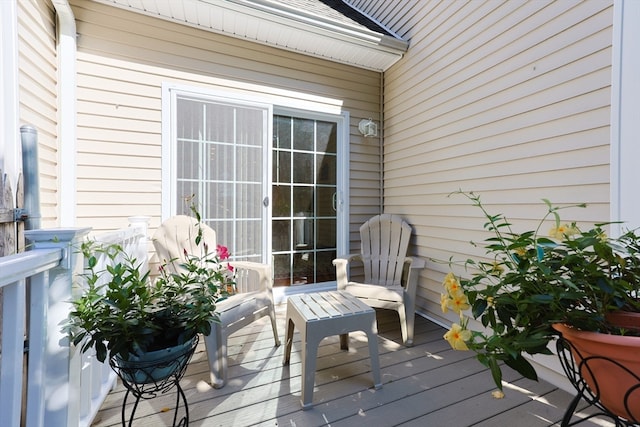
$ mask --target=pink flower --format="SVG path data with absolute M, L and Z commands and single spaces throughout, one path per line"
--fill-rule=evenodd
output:
M 231 272 L 233 272 L 234 271 L 234 267 L 232 265 L 228 264 L 227 265 L 227 269 Z
M 222 245 L 220 245 L 218 244 L 216 248 L 218 256 L 220 259 L 221 260 L 225 260 L 229 258 L 229 252 L 227 247 Z

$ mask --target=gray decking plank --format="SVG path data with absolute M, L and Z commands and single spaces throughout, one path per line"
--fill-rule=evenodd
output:
M 334 427 L 367 424 L 367 426 L 424 425 L 462 427 L 469 425 L 488 426 L 516 425 L 526 427 L 558 424 L 571 395 L 544 382 L 532 383 L 505 369 L 505 378 L 515 385 L 527 385 L 515 390 L 508 390 L 505 399 L 495 400 L 489 394 L 494 387 L 489 373 L 467 352 L 453 351 L 442 338 L 444 329 L 420 317 L 416 318 L 415 347 L 408 348 L 401 345 L 399 323 L 395 311 L 377 310 L 378 338 L 383 389 L 373 390 L 365 334 L 358 332 L 350 334 L 350 351 L 340 351 L 338 336 L 325 338 L 319 346 L 313 410 L 302 411 L 300 405 L 300 350 L 299 333 L 294 334 L 291 365 L 282 367 L 283 346 L 275 348 L 270 323 L 265 318 L 229 337 L 229 383 L 219 391 L 208 386 L 208 368 L 202 340 L 181 383 L 189 402 L 191 425 L 198 426 L 326 426 Z M 172 391 L 168 395 L 140 403 L 134 423 L 136 427 L 170 425 L 172 413 L 163 411 L 173 407 L 175 395 Z M 107 398 L 93 426 L 97 427 L 118 426 L 124 390 L 120 384 Z M 285 310 L 282 305 L 277 309 L 279 336 L 283 338 Z M 599 418 L 597 424 L 586 422 L 585 427 L 608 424 Z

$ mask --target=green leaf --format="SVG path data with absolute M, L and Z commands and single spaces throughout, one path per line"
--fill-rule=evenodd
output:
M 485 311 L 488 305 L 487 301 L 483 299 L 477 299 L 474 303 L 472 309 L 472 314 L 475 318 L 479 318 Z
M 490 355 L 487 360 L 495 385 L 501 390 L 503 389 L 502 384 L 502 373 L 499 365 L 494 355 Z
M 538 378 L 535 370 L 531 364 L 521 355 L 520 355 L 514 359 L 512 358 L 507 358 L 504 360 L 505 364 L 515 370 L 526 378 L 533 380 L 538 381 Z

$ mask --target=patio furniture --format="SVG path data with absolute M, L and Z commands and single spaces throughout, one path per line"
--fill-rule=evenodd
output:
M 215 388 L 221 388 L 226 384 L 228 367 L 227 356 L 227 348 L 228 336 L 259 319 L 269 315 L 276 347 L 281 345 L 277 330 L 272 290 L 272 278 L 270 265 L 247 261 L 230 261 L 236 273 L 236 293 L 216 303 L 216 310 L 220 320 L 211 324 L 211 333 L 204 337 L 208 358 L 211 384 Z M 198 223 L 194 218 L 178 214 L 164 222 L 154 235 L 153 242 L 159 259 L 184 259 L 184 250 L 188 253 L 197 253 L 198 247 L 196 241 Z M 211 249 L 216 247 L 216 232 L 205 224 L 199 223 L 203 234 L 202 239 Z
M 405 346 L 413 346 L 415 303 L 418 275 L 418 270 L 425 267 L 424 259 L 408 257 L 407 253 L 412 227 L 398 215 L 384 214 L 372 217 L 360 227 L 361 253 L 352 254 L 345 258 L 339 258 L 332 261 L 336 268 L 337 288 L 348 292 L 372 307 L 394 310 L 398 312 L 401 327 L 402 339 Z M 348 271 L 352 265 L 361 264 L 364 269 L 364 279 L 362 283 L 349 280 Z
M 301 380 L 301 401 L 303 409 L 308 409 L 313 406 L 312 401 L 315 376 L 317 351 L 319 343 L 326 337 L 334 335 L 340 335 L 340 348 L 348 351 L 348 333 L 360 330 L 367 334 L 372 375 L 375 389 L 382 388 L 380 373 L 377 338 L 377 331 L 375 311 L 370 307 L 348 293 L 339 291 L 332 291 L 289 296 L 287 304 L 285 349 L 283 364 L 289 365 L 294 331 L 294 327 L 299 330 L 301 337 L 301 361 L 302 365 Z
M 280 345 L 280 341 L 277 330 L 272 290 L 272 279 L 270 266 L 258 263 L 245 261 L 233 261 L 231 263 L 237 275 L 236 280 L 237 293 L 218 303 L 216 310 L 219 315 L 220 323 L 212 323 L 212 332 L 204 338 L 208 356 L 211 382 L 214 388 L 221 388 L 226 384 L 228 367 L 227 350 L 228 337 L 242 328 L 265 316 L 270 316 L 272 330 L 276 347 Z

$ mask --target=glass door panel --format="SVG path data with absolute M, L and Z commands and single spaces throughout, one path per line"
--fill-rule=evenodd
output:
M 204 221 L 216 231 L 218 243 L 228 247 L 233 258 L 263 262 L 265 215 L 263 201 L 266 196 L 264 153 L 266 149 L 269 110 L 263 107 L 215 101 L 211 99 L 182 96 L 178 95 L 176 99 L 176 180 L 175 205 L 177 214 L 190 214 L 189 206 L 192 202 L 196 204 Z
M 274 283 L 277 287 L 335 281 L 335 269 L 331 262 L 336 256 L 336 210 L 335 201 L 337 188 L 336 169 L 336 153 L 337 123 L 287 116 L 275 115 L 274 120 L 272 188 L 272 244 L 274 271 Z

